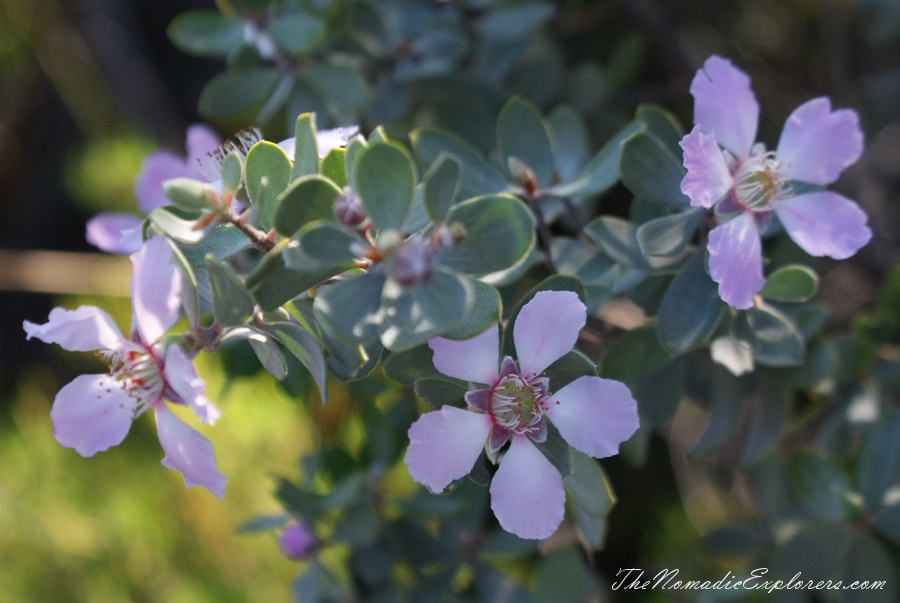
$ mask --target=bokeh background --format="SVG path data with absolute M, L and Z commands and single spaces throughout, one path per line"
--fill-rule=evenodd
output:
M 53 305 L 95 304 L 109 310 L 124 327 L 129 318 L 127 259 L 100 256 L 84 240 L 84 222 L 99 210 L 134 208 L 132 183 L 143 155 L 161 146 L 182 152 L 185 127 L 199 119 L 195 110 L 201 88 L 223 65 L 183 55 L 166 37 L 166 27 L 177 14 L 193 8 L 216 8 L 213 0 L 0 0 L 0 602 L 170 602 L 289 601 L 288 586 L 299 565 L 280 556 L 272 534 L 242 534 L 236 528 L 250 517 L 279 512 L 271 494 L 275 476 L 293 476 L 296 459 L 314 446 L 322 434 L 311 426 L 335 421 L 324 413 L 342 413 L 341 391 L 324 412 L 297 400 L 297 388 L 281 387 L 246 363 L 239 350 L 199 362 L 211 398 L 225 410 L 222 422 L 204 433 L 213 441 L 220 467 L 230 478 L 224 503 L 204 491 L 184 488 L 178 475 L 158 465 L 162 455 L 149 416 L 137 421 L 125 444 L 87 460 L 54 442 L 48 412 L 56 390 L 76 375 L 99 367 L 92 358 L 23 339 L 22 320 L 43 321 Z M 867 141 L 865 157 L 843 175 L 836 188 L 869 212 L 874 240 L 851 261 L 821 265 L 821 296 L 832 310 L 831 329 L 847 328 L 856 313 L 867 311 L 900 251 L 900 1 L 888 0 L 558 0 L 559 11 L 549 33 L 561 42 L 566 65 L 595 64 L 606 77 L 581 82 L 596 87 L 596 99 L 582 110 L 630 115 L 638 104 L 652 101 L 668 107 L 687 125 L 691 120 L 690 78 L 708 54 L 726 55 L 751 75 L 763 114 L 759 138 L 774 146 L 786 115 L 811 96 L 829 95 L 835 107 L 853 107 L 860 113 Z M 641 476 L 613 461 L 606 466 L 621 502 L 611 514 L 607 550 L 597 556 L 597 564 L 612 571 L 645 560 L 689 559 L 698 526 L 680 498 L 684 484 L 662 444 L 657 441 Z

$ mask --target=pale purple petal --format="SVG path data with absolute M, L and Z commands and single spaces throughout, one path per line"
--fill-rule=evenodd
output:
M 709 232 L 708 244 L 710 275 L 719 285 L 719 297 L 733 307 L 739 309 L 749 309 L 753 304 L 753 296 L 761 289 L 764 282 L 762 267 L 762 253 L 760 236 L 754 216 L 751 212 L 744 212 Z
M 520 311 L 515 321 L 513 335 L 520 368 L 523 375 L 533 375 L 538 374 L 555 361 L 573 349 L 580 333 L 586 322 L 586 307 L 573 291 L 541 291 L 536 294 Z
M 781 164 L 779 175 L 784 178 L 823 185 L 836 181 L 843 170 L 857 161 L 863 150 L 863 134 L 860 128 L 858 116 L 854 110 L 844 109 L 832 112 L 828 97 L 820 97 L 806 102 L 795 109 L 786 122 L 777 147 L 776 158 Z
M 456 407 L 445 405 L 441 409 L 423 414 L 411 426 L 408 431 L 410 443 L 405 456 L 405 462 L 413 479 L 429 488 L 432 492 L 441 493 L 451 482 L 468 474 L 472 469 L 484 446 L 492 425 L 490 416 L 484 414 L 471 412 Z
M 687 171 L 681 183 L 681 192 L 689 197 L 692 206 L 710 208 L 730 191 L 734 182 L 722 152 L 714 136 L 700 131 L 699 126 L 695 128 L 678 143 L 684 151 L 683 164 Z
M 694 123 L 707 133 L 712 133 L 717 141 L 739 159 L 746 158 L 755 140 L 759 111 L 759 107 L 750 85 L 750 78 L 729 61 L 717 56 L 711 56 L 706 61 L 702 69 L 697 72 L 690 86 L 690 92 L 694 98 Z
M 444 375 L 466 381 L 491 385 L 495 384 L 498 378 L 499 348 L 499 326 L 491 326 L 481 333 L 469 339 L 463 340 L 454 340 L 438 337 L 429 340 L 428 344 L 433 353 L 432 361 L 436 369 Z
M 808 253 L 815 256 L 826 256 L 836 259 L 845 259 L 853 255 L 870 241 L 872 234 L 867 225 L 867 215 L 855 202 L 831 191 L 822 191 L 797 196 L 783 201 L 776 207 L 775 212 L 785 229 L 793 240 Z
M 218 134 L 211 128 L 204 124 L 193 124 L 188 129 L 186 135 L 186 146 L 187 156 L 185 160 L 186 176 L 199 180 L 207 180 L 202 167 L 219 148 L 221 140 Z
M 81 456 L 88 457 L 121 443 L 127 435 L 137 410 L 137 401 L 129 396 L 119 383 L 107 374 L 97 375 L 81 375 L 65 386 L 57 394 L 50 413 L 56 439 L 63 446 L 75 449 Z
M 212 445 L 207 439 L 184 423 L 160 402 L 154 405 L 158 436 L 165 455 L 161 462 L 166 467 L 181 472 L 187 487 L 199 486 L 204 487 L 220 499 L 224 498 L 224 486 L 227 478 L 216 469 Z
M 123 254 L 131 254 L 140 249 L 142 243 L 141 236 L 142 219 L 133 214 L 107 212 L 103 212 L 88 220 L 85 234 L 87 242 L 108 253 Z
M 188 355 L 178 346 L 173 344 L 166 349 L 163 370 L 165 381 L 169 389 L 167 393 L 172 401 L 185 404 L 191 407 L 202 423 L 213 425 L 221 415 L 220 411 L 205 395 L 205 384 L 198 376 Z
M 633 435 L 639 426 L 637 406 L 629 390 L 623 383 L 594 376 L 582 376 L 564 387 L 554 394 L 545 412 L 569 445 L 595 458 L 604 458 L 618 453 L 619 445 Z
M 168 150 L 158 150 L 145 157 L 140 171 L 135 179 L 134 192 L 138 207 L 142 213 L 148 213 L 154 209 L 170 204 L 171 202 L 163 192 L 162 183 L 167 180 L 180 177 L 188 177 L 190 172 L 183 158 Z
M 66 350 L 78 352 L 100 350 L 115 350 L 126 344 L 126 340 L 108 314 L 98 308 L 91 306 L 82 306 L 72 310 L 57 307 L 51 310 L 47 323 L 39 325 L 28 321 L 22 323 L 28 339 L 35 337 L 47 343 L 56 343 Z
M 560 473 L 525 436 L 518 435 L 513 437 L 510 447 L 501 460 L 490 487 L 491 507 L 503 529 L 524 539 L 543 539 L 552 535 L 563 521 L 565 508 L 565 493 Z
M 157 236 L 149 239 L 139 251 L 130 257 L 133 265 L 132 286 L 132 304 L 134 312 L 133 317 L 142 340 L 146 345 L 155 342 L 172 326 L 178 317 L 180 303 L 181 283 L 181 273 L 173 262 L 173 254 L 165 237 Z

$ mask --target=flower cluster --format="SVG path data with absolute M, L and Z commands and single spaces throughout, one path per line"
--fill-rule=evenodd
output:
M 694 77 L 690 89 L 695 101 L 693 130 L 679 143 L 684 151 L 684 167 L 688 170 L 680 188 L 694 206 L 713 209 L 723 222 L 709 233 L 708 244 L 710 275 L 719 285 L 720 298 L 738 310 L 752 307 L 753 297 L 764 285 L 761 238 L 775 215 L 796 244 L 811 255 L 843 259 L 852 256 L 872 238 L 865 213 L 851 200 L 820 187 L 835 182 L 843 170 L 854 163 L 862 153 L 863 137 L 856 112 L 846 109 L 832 111 L 828 97 L 815 98 L 799 106 L 787 119 L 775 151 L 768 151 L 762 143 L 755 142 L 759 108 L 750 86 L 749 77 L 723 58 L 712 55 Z
M 483 448 L 493 458 L 503 452 L 490 487 L 492 509 L 502 528 L 523 538 L 538 539 L 549 537 L 563 521 L 565 496 L 561 474 L 534 444 L 546 441 L 548 418 L 570 446 L 597 459 L 617 454 L 619 445 L 638 429 L 637 406 L 625 384 L 588 375 L 580 377 L 553 393 L 543 370 L 572 350 L 586 321 L 586 308 L 575 293 L 564 291 L 543 291 L 522 307 L 512 329 L 518 360 L 499 357 L 500 340 L 499 328 L 490 328 L 468 340 L 453 340 L 437 337 L 429 341 L 435 368 L 445 375 L 484 386 L 466 393 L 467 410 L 447 405 L 421 416 L 409 429 L 410 444 L 404 459 L 413 478 L 437 493 L 471 471 Z
M 50 415 L 58 442 L 86 457 L 122 443 L 134 420 L 149 409 L 154 411 L 159 439 L 165 454 L 162 465 L 181 472 L 187 486 L 200 485 L 222 499 L 226 477 L 217 470 L 210 442 L 179 419 L 165 404 L 165 400 L 191 408 L 202 423 L 214 424 L 221 413 L 204 395 L 204 384 L 196 374 L 190 359 L 178 344 L 162 342 L 163 337 L 178 318 L 182 281 L 181 273 L 173 263 L 173 254 L 165 237 L 152 237 L 131 258 L 133 264 L 132 293 L 133 320 L 130 338 L 125 338 L 108 314 L 95 307 L 83 306 L 71 311 L 58 307 L 51 311 L 48 322 L 40 325 L 25 320 L 23 325 L 28 337 L 59 345 L 68 351 L 96 351 L 109 367 L 107 374 L 81 375 L 58 391 Z

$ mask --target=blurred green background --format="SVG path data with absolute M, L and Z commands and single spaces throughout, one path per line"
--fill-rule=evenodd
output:
M 294 476 L 297 458 L 315 446 L 324 416 L 309 417 L 308 406 L 264 374 L 242 371 L 240 355 L 231 358 L 230 374 L 219 359 L 201 358 L 199 369 L 224 416 L 214 429 L 201 429 L 213 441 L 220 469 L 228 476 L 227 495 L 223 503 L 204 490 L 184 488 L 180 476 L 160 466 L 162 455 L 150 417 L 139 419 L 123 445 L 86 460 L 53 440 L 48 413 L 55 392 L 77 374 L 98 369 L 90 357 L 23 340 L 22 319 L 42 322 L 53 305 L 97 304 L 113 314 L 124 328 L 128 321 L 127 260 L 98 263 L 94 255 L 36 256 L 30 252 L 50 250 L 70 254 L 94 251 L 84 242 L 84 221 L 100 209 L 133 210 L 131 186 L 142 156 L 161 145 L 182 153 L 185 126 L 197 120 L 196 103 L 201 88 L 223 65 L 182 55 L 167 39 L 164 30 L 175 15 L 191 8 L 214 8 L 213 0 L 0 0 L 0 602 L 289 601 L 288 585 L 299 565 L 281 557 L 272 534 L 237 534 L 237 525 L 254 516 L 279 512 L 272 497 L 273 476 Z M 851 261 L 823 266 L 822 297 L 833 311 L 832 327 L 845 327 L 855 313 L 867 310 L 884 276 L 900 255 L 900 2 L 894 0 L 560 0 L 551 34 L 561 41 L 567 64 L 598 62 L 614 76 L 616 65 L 608 63 L 615 50 L 631 45 L 629 80 L 596 90 L 602 106 L 588 108 L 631 113 L 639 102 L 663 103 L 690 124 L 691 103 L 687 87 L 695 69 L 712 52 L 731 57 L 751 78 L 762 107 L 760 139 L 774 142 L 786 116 L 802 100 L 830 95 L 836 107 L 853 106 L 861 115 L 869 149 L 837 188 L 869 212 L 875 238 Z M 613 511 L 605 555 L 611 568 L 638 557 L 662 563 L 683 551 L 704 518 L 711 522 L 717 512 L 713 499 L 685 510 L 679 502 L 676 476 L 668 465 L 651 464 L 635 479 L 633 470 L 611 465 L 620 500 L 640 501 Z M 339 388 L 328 413 L 346 412 L 349 402 Z M 654 492 L 627 492 L 628 484 L 658 484 Z M 631 471 L 631 479 L 615 480 L 616 471 Z

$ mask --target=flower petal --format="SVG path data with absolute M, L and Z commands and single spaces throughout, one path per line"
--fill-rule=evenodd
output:
M 456 407 L 444 405 L 441 409 L 423 414 L 412 424 L 408 431 L 410 443 L 405 456 L 405 462 L 413 479 L 437 493 L 442 492 L 451 482 L 468 474 L 472 469 L 486 442 L 492 423 L 489 415 L 471 412 Z
M 690 86 L 690 92 L 694 98 L 694 124 L 700 127 L 704 132 L 713 133 L 717 141 L 739 159 L 746 158 L 755 140 L 758 121 L 759 107 L 750 85 L 750 78 L 729 61 L 717 56 L 711 56 L 705 62 L 702 69 L 697 72 Z
M 324 158 L 332 149 L 345 146 L 349 140 L 359 132 L 359 126 L 346 126 L 317 132 L 316 139 L 319 158 Z
M 573 291 L 540 291 L 520 311 L 515 321 L 513 332 L 515 346 L 522 375 L 537 375 L 555 361 L 573 349 L 580 333 L 586 322 L 586 307 Z
M 436 369 L 441 373 L 447 376 L 471 382 L 493 385 L 498 380 L 499 344 L 499 326 L 492 326 L 474 337 L 464 340 L 452 340 L 440 337 L 431 338 L 428 342 L 429 347 L 433 352 L 432 361 Z
M 187 156 L 184 162 L 186 171 L 185 176 L 200 180 L 206 180 L 203 168 L 204 164 L 209 161 L 221 145 L 221 140 L 218 134 L 206 124 L 199 123 L 190 125 L 186 133 L 186 145 Z
M 170 204 L 171 202 L 163 191 L 162 183 L 167 180 L 180 177 L 189 177 L 190 173 L 183 158 L 168 150 L 158 150 L 145 157 L 134 184 L 134 193 L 138 207 L 142 213 L 148 213 L 154 209 Z
M 525 436 L 518 435 L 513 437 L 510 447 L 501 460 L 490 487 L 491 507 L 503 529 L 524 539 L 542 539 L 551 536 L 562 522 L 564 515 L 565 493 L 560 473 Z
M 158 436 L 161 445 L 166 454 L 162 461 L 163 466 L 178 471 L 183 475 L 186 487 L 201 486 L 208 490 L 220 499 L 224 498 L 224 486 L 227 478 L 216 469 L 212 445 L 208 440 L 185 424 L 161 402 L 154 405 Z
M 555 393 L 545 412 L 569 445 L 582 452 L 596 458 L 603 458 L 617 454 L 621 443 L 627 440 L 640 427 L 636 403 L 629 390 L 623 383 L 593 376 L 581 376 Z
M 782 201 L 774 211 L 793 240 L 808 253 L 815 256 L 826 256 L 836 259 L 847 259 L 868 243 L 872 235 L 871 231 L 867 226 L 867 215 L 855 202 L 831 191 L 823 191 L 801 195 Z
M 788 179 L 824 185 L 836 181 L 843 170 L 857 161 L 863 150 L 863 134 L 859 126 L 859 118 L 855 111 L 846 108 L 832 112 L 830 101 L 826 96 L 810 100 L 796 108 L 785 123 L 777 148 L 776 157 L 781 164 L 779 175 Z
M 105 252 L 119 254 L 130 254 L 139 250 L 142 244 L 140 228 L 142 221 L 137 215 L 123 213 L 103 212 L 87 221 L 85 237 L 88 242 Z
M 727 222 L 716 227 L 709 234 L 708 244 L 710 275 L 719 285 L 719 297 L 733 307 L 739 309 L 749 309 L 753 304 L 753 296 L 762 288 L 764 281 L 762 267 L 762 252 L 760 236 L 754 215 L 750 212 L 743 212 Z
M 28 339 L 35 337 L 47 343 L 55 343 L 69 351 L 115 350 L 126 344 L 126 340 L 108 314 L 98 308 L 91 306 L 82 306 L 72 311 L 58 307 L 51 310 L 47 323 L 40 325 L 27 321 L 22 322 Z
M 88 457 L 121 443 L 127 434 L 137 411 L 137 401 L 129 396 L 123 388 L 109 374 L 95 375 L 81 375 L 62 388 L 56 396 L 50 414 L 56 439 L 63 446 L 75 449 L 81 456 Z
M 681 183 L 681 192 L 689 197 L 692 206 L 710 208 L 728 193 L 734 183 L 721 150 L 713 134 L 704 134 L 697 126 L 678 143 L 684 151 L 683 164 L 687 171 Z
M 182 281 L 180 271 L 172 262 L 173 254 L 165 237 L 157 236 L 149 239 L 139 251 L 130 257 L 133 265 L 132 286 L 132 305 L 134 313 L 133 318 L 143 343 L 148 344 L 155 342 L 172 326 L 178 317 Z
M 221 415 L 220 411 L 204 394 L 205 384 L 197 375 L 190 359 L 187 355 L 179 346 L 172 344 L 166 349 L 164 364 L 164 377 L 169 390 L 170 399 L 176 402 L 189 405 L 203 423 L 213 425 Z

